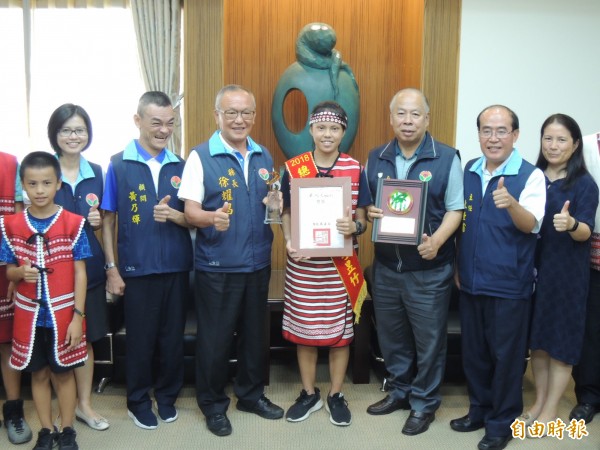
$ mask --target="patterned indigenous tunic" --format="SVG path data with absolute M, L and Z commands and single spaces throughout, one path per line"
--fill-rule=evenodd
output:
M 288 256 L 287 260 L 284 291 L 284 308 L 282 328 L 283 337 L 293 343 L 310 346 L 342 347 L 349 345 L 353 338 L 353 313 L 346 289 L 331 258 L 313 258 L 306 260 L 295 261 Z M 363 169 L 358 162 L 342 152 L 335 164 L 328 172 L 327 176 L 351 178 L 352 203 L 352 216 L 355 217 L 356 208 L 368 205 L 369 201 L 363 202 L 365 192 L 368 198 L 366 181 L 362 173 Z M 289 207 L 289 179 L 286 173 L 282 185 L 285 204 Z M 358 248 L 357 239 L 353 238 L 355 252 Z
M 4 242 L 14 254 L 18 265 L 23 265 L 27 257 L 41 272 L 37 283 L 19 282 L 17 289 L 11 360 L 10 365 L 16 369 L 24 369 L 29 363 L 33 348 L 33 340 L 40 311 L 44 310 L 48 311 L 55 335 L 54 346 L 55 359 L 60 366 L 67 367 L 87 360 L 85 328 L 81 343 L 72 350 L 68 350 L 65 341 L 68 326 L 73 317 L 75 277 L 74 264 L 74 248 L 81 239 L 81 243 L 87 242 L 83 228 L 85 218 L 66 211 L 60 207 L 45 230 L 38 231 L 31 223 L 27 211 L 16 215 L 4 217 L 0 225 Z M 77 258 L 91 256 L 89 246 Z M 42 308 L 42 303 L 47 304 L 47 308 Z
M 15 213 L 15 180 L 17 176 L 17 160 L 14 156 L 0 152 L 0 168 L 1 172 L 0 181 L 0 217 L 7 215 L 11 215 Z M 7 295 L 9 283 L 6 277 L 6 265 L 0 263 L 0 343 L 5 343 L 10 342 L 12 338 L 12 334 L 14 310 L 14 305 Z

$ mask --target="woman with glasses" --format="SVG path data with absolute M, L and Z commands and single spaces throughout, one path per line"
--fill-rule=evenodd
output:
M 536 400 L 529 410 L 521 417 L 528 425 L 536 421 L 545 425 L 556 420 L 558 403 L 570 380 L 572 366 L 578 363 L 582 349 L 589 278 L 589 261 L 591 248 L 590 235 L 594 227 L 596 210 L 599 202 L 599 189 L 586 168 L 583 157 L 582 133 L 575 120 L 565 114 L 554 114 L 546 119 L 541 128 L 541 140 L 539 156 L 536 165 L 545 173 L 547 192 L 545 214 L 536 250 L 536 263 L 538 278 L 533 306 L 530 342 L 531 362 L 536 388 Z
M 349 346 L 353 338 L 353 313 L 366 293 L 366 285 L 364 292 L 350 293 L 353 281 L 344 276 L 346 264 L 353 265 L 356 286 L 361 286 L 360 279 L 362 272 L 355 254 L 358 249 L 356 237 L 366 230 L 366 207 L 371 203 L 366 178 L 363 168 L 358 161 L 338 150 L 348 123 L 346 112 L 335 102 L 322 102 L 315 106 L 310 117 L 310 130 L 314 143 L 314 150 L 302 154 L 286 162 L 287 171 L 282 180 L 283 205 L 282 226 L 288 254 L 286 268 L 282 332 L 285 339 L 297 344 L 297 356 L 303 388 L 300 395 L 286 413 L 286 419 L 291 422 L 301 422 L 324 405 L 319 390 L 315 385 L 318 347 L 329 348 L 329 370 L 331 382 L 326 401 L 331 423 L 340 426 L 351 425 L 351 414 L 342 392 L 342 386 L 349 360 Z M 301 251 L 291 247 L 290 178 L 304 178 L 309 177 L 351 177 L 352 207 L 348 207 L 346 213 L 336 221 L 337 233 L 353 237 L 354 255 L 350 258 L 317 257 L 303 258 Z
M 92 126 L 90 118 L 86 111 L 80 106 L 72 104 L 63 104 L 52 113 L 47 126 L 49 141 L 58 158 L 62 173 L 62 183 L 54 201 L 68 210 L 86 218 L 84 229 L 87 235 L 93 256 L 86 260 L 87 284 L 85 315 L 88 359 L 84 365 L 74 370 L 77 386 L 78 404 L 76 410 L 76 418 L 96 430 L 106 430 L 109 426 L 108 421 L 93 410 L 91 404 L 91 393 L 93 380 L 94 356 L 92 344 L 105 336 L 108 331 L 108 319 L 105 286 L 106 279 L 104 267 L 104 255 L 100 244 L 94 232 L 101 229 L 102 219 L 99 209 L 103 194 L 103 176 L 101 167 L 88 161 L 81 155 L 92 143 Z

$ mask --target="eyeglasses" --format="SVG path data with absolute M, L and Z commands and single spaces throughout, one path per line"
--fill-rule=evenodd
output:
M 72 133 L 75 133 L 77 137 L 82 137 L 87 136 L 88 132 L 86 128 L 79 128 L 73 129 L 67 128 L 63 128 L 59 130 L 58 134 L 63 137 L 70 137 Z
M 253 111 L 243 110 L 245 111 L 227 110 L 225 111 L 216 109 L 218 110 L 217 111 L 223 114 L 227 120 L 228 120 L 232 121 L 237 119 L 237 117 L 241 115 L 242 119 L 245 120 L 249 120 L 253 119 L 255 115 L 255 111 Z
M 495 130 L 489 129 L 484 129 L 479 131 L 479 135 L 483 138 L 488 139 L 492 137 L 494 135 L 499 139 L 503 139 L 505 138 L 513 132 L 513 130 L 507 130 L 502 128 L 500 129 Z

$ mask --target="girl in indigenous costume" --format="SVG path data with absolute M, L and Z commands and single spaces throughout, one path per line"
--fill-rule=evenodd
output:
M 293 422 L 302 421 L 323 406 L 319 388 L 315 387 L 318 347 L 329 347 L 329 369 L 331 381 L 326 407 L 330 414 L 330 421 L 335 425 L 346 426 L 351 424 L 351 414 L 341 389 L 349 360 L 349 345 L 353 338 L 353 311 L 359 314 L 361 305 L 366 293 L 366 288 L 356 253 L 358 248 L 356 238 L 366 230 L 366 207 L 371 203 L 363 168 L 358 161 L 339 151 L 339 146 L 347 126 L 347 116 L 341 105 L 328 101 L 317 104 L 310 117 L 310 132 L 314 141 L 314 150 L 297 156 L 286 162 L 286 172 L 282 181 L 284 208 L 282 216 L 282 227 L 286 241 L 287 259 L 284 295 L 283 337 L 297 345 L 297 356 L 303 388 L 297 400 L 286 413 L 286 420 Z M 290 179 L 303 177 L 351 177 L 352 206 L 347 208 L 346 215 L 336 220 L 337 231 L 345 236 L 353 236 L 354 254 L 349 258 L 333 257 L 320 257 L 306 258 L 296 249 L 291 247 Z

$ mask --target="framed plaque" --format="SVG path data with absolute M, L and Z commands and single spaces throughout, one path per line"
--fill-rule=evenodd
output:
M 382 243 L 390 243 L 410 245 L 420 245 L 422 237 L 425 217 L 428 183 L 415 180 L 379 179 L 377 189 L 375 206 L 383 210 L 383 218 L 374 219 L 372 231 L 372 241 Z
M 351 207 L 351 180 L 348 176 L 337 178 L 291 178 L 291 232 L 292 246 L 304 257 L 324 257 L 351 256 L 353 252 L 352 241 L 352 236 L 344 236 L 337 231 L 336 220 L 345 216 L 347 207 Z

